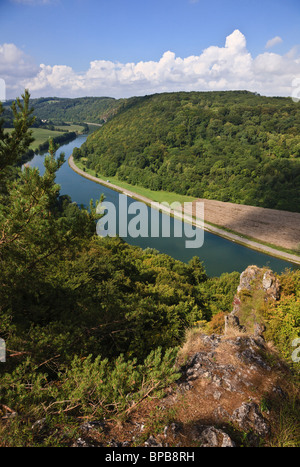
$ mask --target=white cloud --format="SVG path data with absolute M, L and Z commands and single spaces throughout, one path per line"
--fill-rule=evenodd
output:
M 31 57 L 27 55 L 21 50 L 11 43 L 5 43 L 0 46 L 0 78 L 4 79 L 6 86 L 8 99 L 11 96 L 16 97 L 15 93 L 19 94 L 25 90 L 21 83 L 25 80 L 30 80 L 36 76 L 39 71 L 39 68 Z
M 227 36 L 225 44 L 225 48 L 226 48 L 232 51 L 242 51 L 246 49 L 246 39 L 244 35 L 238 30 L 235 30 L 231 35 Z
M 273 38 L 269 40 L 268 40 L 265 46 L 266 50 L 267 49 L 274 47 L 274 46 L 283 42 L 282 38 L 279 36 L 277 36 Z
M 27 56 L 13 44 L 5 44 L 0 47 L 0 76 L 7 80 L 7 94 L 11 97 L 16 97 L 15 92 L 23 92 L 25 87 L 30 90 L 32 97 L 49 96 L 73 97 L 78 96 L 98 96 L 125 97 L 170 91 L 243 90 L 247 90 L 267 95 L 291 95 L 293 90 L 293 81 L 300 76 L 300 55 L 295 47 L 286 55 L 265 52 L 253 58 L 247 49 L 246 37 L 238 30 L 236 30 L 226 38 L 224 47 L 211 46 L 202 51 L 201 55 L 195 55 L 184 58 L 177 57 L 173 51 L 166 51 L 158 61 L 146 61 L 122 63 L 104 60 L 92 60 L 88 69 L 80 73 L 74 71 L 71 67 L 64 65 L 51 66 L 44 63 L 37 67 L 31 57 Z
M 16 76 L 29 77 L 35 75 L 38 67 L 36 67 L 32 58 L 24 53 L 24 52 L 11 43 L 5 43 L 2 45 L 0 45 L 0 71 L 1 75 L 8 76 Z

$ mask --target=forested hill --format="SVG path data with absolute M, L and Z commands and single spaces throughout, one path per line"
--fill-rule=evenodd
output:
M 31 105 L 34 109 L 34 115 L 39 119 L 44 120 L 50 120 L 54 122 L 88 122 L 101 124 L 112 116 L 119 107 L 123 101 L 123 99 L 118 100 L 108 97 L 87 97 L 71 99 L 73 98 L 60 98 L 53 97 L 49 98 L 45 98 L 31 99 Z M 11 103 L 7 102 L 7 107 Z
M 137 184 L 156 190 L 164 190 L 199 197 L 292 211 L 300 211 L 300 106 L 288 98 L 274 97 L 265 97 L 245 91 L 229 91 L 227 92 L 185 92 L 158 94 L 124 100 L 121 104 L 117 114 L 98 131 L 91 135 L 76 157 L 83 157 L 87 167 L 106 177 L 115 176 L 132 184 Z

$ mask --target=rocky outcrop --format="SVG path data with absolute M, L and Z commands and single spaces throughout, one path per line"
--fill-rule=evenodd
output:
M 239 285 L 237 289 L 237 298 L 241 292 L 246 291 L 250 292 L 254 290 L 262 289 L 265 295 L 265 300 L 278 300 L 280 297 L 280 283 L 278 279 L 275 275 L 270 269 L 260 268 L 256 266 L 248 266 L 246 270 L 241 273 L 240 277 L 240 281 Z M 233 312 L 236 312 L 238 307 L 233 309 Z
M 225 329 L 224 331 L 225 335 L 229 335 L 228 334 L 231 330 L 235 330 L 238 332 L 246 332 L 246 330 L 245 326 L 240 325 L 240 323 L 239 318 L 232 313 L 227 316 L 225 316 Z
M 73 446 L 96 446 L 125 447 L 140 446 L 152 448 L 174 446 L 229 447 L 242 446 L 260 446 L 268 440 L 271 433 L 272 420 L 270 414 L 262 402 L 266 395 L 281 399 L 286 397 L 285 381 L 288 369 L 268 347 L 263 338 L 264 325 L 252 311 L 254 324 L 252 330 L 240 323 L 246 299 L 251 300 L 254 296 L 260 300 L 278 300 L 280 293 L 280 284 L 272 271 L 250 266 L 240 275 L 240 283 L 234 301 L 233 311 L 225 318 L 225 335 L 209 335 L 199 332 L 197 336 L 197 352 L 194 347 L 192 353 L 185 356 L 185 363 L 180 366 L 181 377 L 162 400 L 156 402 L 154 408 L 147 413 L 146 407 L 138 409 L 134 419 L 122 424 L 118 430 L 111 422 L 88 422 L 82 426 L 82 435 Z M 154 412 L 166 415 L 169 422 L 161 426 L 160 430 L 153 428 L 152 417 Z M 98 436 L 92 436 L 92 442 L 86 439 L 96 432 Z M 170 422 L 170 412 L 176 414 Z
M 201 447 L 234 447 L 236 446 L 234 442 L 227 433 L 221 430 L 216 428 L 213 425 L 208 427 L 203 427 L 203 430 L 198 438 L 200 442 Z
M 250 291 L 261 273 L 261 269 L 256 266 L 248 266 L 246 270 L 241 273 L 240 278 L 240 282 L 238 287 L 237 290 L 238 293 L 244 290 L 246 290 Z
M 258 446 L 268 438 L 271 432 L 271 424 L 267 413 L 262 413 L 260 406 L 265 394 L 284 394 L 283 390 L 278 384 L 278 375 L 286 370 L 285 366 L 279 364 L 275 372 L 269 362 L 270 355 L 267 346 L 263 340 L 249 335 L 233 337 L 210 335 L 212 336 L 202 335 L 202 341 L 201 350 L 190 357 L 187 363 L 182 369 L 182 376 L 178 382 L 179 391 L 185 394 L 185 400 L 189 400 L 188 393 L 197 392 L 199 402 L 209 408 L 209 420 L 215 422 L 207 426 L 196 427 L 193 433 L 193 439 L 199 441 L 203 447 L 211 447 L 236 446 L 238 442 L 232 435 L 232 427 L 246 436 L 247 446 Z M 201 397 L 198 395 L 201 386 Z
M 238 424 L 240 428 L 246 432 L 250 432 L 252 431 L 258 436 L 264 438 L 270 434 L 270 425 L 263 416 L 257 404 L 252 402 L 251 403 L 243 402 L 241 406 L 233 412 L 231 419 Z
M 143 406 L 134 414 L 134 418 L 117 426 L 110 421 L 85 422 L 81 427 L 81 436 L 72 446 L 85 447 L 130 447 L 139 446 L 151 448 L 181 447 L 186 446 L 216 447 L 259 446 L 267 441 L 271 433 L 272 420 L 268 411 L 261 403 L 266 394 L 281 399 L 286 397 L 284 382 L 287 369 L 276 362 L 276 368 L 269 363 L 270 354 L 266 344 L 263 340 L 245 334 L 233 337 L 222 335 L 210 335 L 200 334 L 199 339 L 199 350 L 188 357 L 186 362 L 181 368 L 181 377 L 162 400 L 156 402 L 149 414 Z M 168 424 L 161 425 L 160 429 L 154 428 L 153 413 L 157 413 L 169 420 Z M 170 421 L 170 413 L 176 414 Z
M 264 274 L 263 276 L 262 283 L 263 290 L 265 291 L 266 296 L 266 300 L 278 300 L 280 297 L 280 285 L 279 281 L 271 270 L 267 270 Z
M 262 338 L 265 328 L 261 318 L 257 315 L 256 305 L 254 304 L 252 308 L 251 319 L 248 318 L 247 326 L 242 322 L 245 317 L 243 311 L 243 304 L 248 302 L 248 309 L 255 294 L 256 301 L 258 301 L 258 295 L 263 303 L 270 300 L 275 301 L 280 298 L 280 284 L 278 279 L 270 269 L 260 268 L 256 266 L 250 266 L 240 274 L 240 282 L 235 296 L 233 302 L 233 308 L 230 314 L 225 317 L 225 334 L 229 334 L 233 330 L 241 332 L 248 332 L 252 333 L 258 338 Z

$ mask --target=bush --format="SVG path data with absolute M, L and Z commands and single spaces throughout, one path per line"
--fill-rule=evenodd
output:
M 293 340 L 300 337 L 300 299 L 294 295 L 287 296 L 283 296 L 279 302 L 271 305 L 265 313 L 265 318 L 267 329 L 265 336 L 267 339 L 273 341 L 276 346 L 284 357 L 291 362 L 292 353 L 294 349 L 292 345 Z M 300 368 L 299 362 L 297 365 Z
M 50 416 L 65 414 L 99 417 L 113 416 L 128 412 L 149 395 L 163 396 L 163 389 L 180 377 L 174 365 L 178 349 L 169 349 L 163 355 L 161 347 L 150 353 L 143 363 L 138 365 L 136 359 L 126 360 L 123 355 L 119 356 L 114 363 L 110 363 L 108 359 L 101 359 L 101 355 L 95 358 L 90 355 L 86 358 L 74 357 L 70 365 L 62 369 L 57 375 L 57 379 L 49 380 L 48 375 L 39 371 L 28 358 L 11 373 L 7 373 L 3 376 L 0 392 L 2 403 L 23 417 Z

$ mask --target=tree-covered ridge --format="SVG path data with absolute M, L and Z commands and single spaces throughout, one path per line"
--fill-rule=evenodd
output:
M 99 97 L 69 98 L 61 98 L 52 97 L 48 98 L 31 99 L 31 104 L 34 108 L 34 115 L 41 120 L 50 120 L 55 123 L 60 122 L 88 122 L 101 124 L 112 116 L 123 101 L 108 97 Z M 9 112 L 6 108 L 7 115 L 9 116 Z
M 132 184 L 138 184 L 151 189 L 170 191 L 191 196 L 292 211 L 300 211 L 300 106 L 288 98 L 264 97 L 244 91 L 234 92 L 184 92 L 160 94 L 130 99 L 123 103 L 119 112 L 105 125 L 90 137 L 75 156 L 86 158 L 86 166 L 105 176 L 115 176 Z

